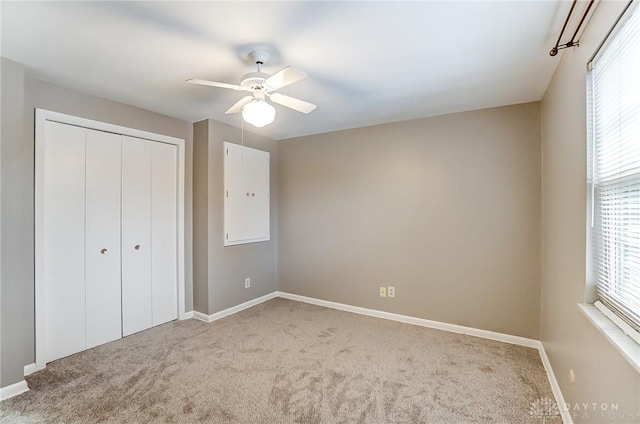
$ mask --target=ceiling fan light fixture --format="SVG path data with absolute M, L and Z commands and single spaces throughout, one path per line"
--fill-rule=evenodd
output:
M 275 118 L 275 108 L 264 100 L 262 99 L 255 99 L 243 106 L 242 113 L 244 121 L 256 127 L 262 127 L 272 123 Z

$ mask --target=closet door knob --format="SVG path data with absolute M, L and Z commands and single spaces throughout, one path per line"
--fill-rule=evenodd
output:
M 101 254 L 106 254 L 108 250 L 106 248 L 102 248 L 100 251 Z
M 141 246 L 138 244 L 136 245 L 135 245 L 134 249 L 137 250 L 139 250 Z

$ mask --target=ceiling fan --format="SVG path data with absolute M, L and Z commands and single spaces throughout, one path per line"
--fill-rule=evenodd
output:
M 269 54 L 264 51 L 253 51 L 249 53 L 249 57 L 257 66 L 257 72 L 249 73 L 243 76 L 240 85 L 196 79 L 190 79 L 186 82 L 216 87 L 251 92 L 252 94 L 242 98 L 227 110 L 224 114 L 229 114 L 241 112 L 245 121 L 257 127 L 261 127 L 273 122 L 275 115 L 275 108 L 265 99 L 268 98 L 273 102 L 300 112 L 307 114 L 316 109 L 317 105 L 279 93 L 273 92 L 305 78 L 308 74 L 295 68 L 288 66 L 272 75 L 261 72 L 261 67 L 269 58 Z

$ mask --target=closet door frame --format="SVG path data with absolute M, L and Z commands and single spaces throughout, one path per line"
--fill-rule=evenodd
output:
M 185 227 L 184 222 L 185 212 L 185 140 L 177 138 L 120 126 L 36 108 L 35 113 L 35 284 L 35 371 L 44 369 L 46 365 L 46 305 L 45 301 L 46 287 L 44 272 L 44 175 L 45 143 L 45 127 L 47 121 L 55 122 L 93 130 L 101 131 L 163 143 L 176 145 L 178 154 L 177 199 L 177 281 L 178 320 L 183 320 L 191 317 L 185 310 Z

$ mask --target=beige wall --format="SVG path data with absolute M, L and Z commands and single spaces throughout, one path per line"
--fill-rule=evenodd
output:
M 618 404 L 619 412 L 612 417 L 602 415 L 598 410 L 576 411 L 575 422 L 640 422 L 640 376 L 606 340 L 578 309 L 575 304 L 585 301 L 586 209 L 586 64 L 627 2 L 604 2 L 600 4 L 581 39 L 579 48 L 565 50 L 558 68 L 542 101 L 543 185 L 543 236 L 541 318 L 541 337 L 566 401 L 572 404 L 589 402 Z M 568 379 L 570 369 L 575 370 L 576 385 L 570 385 Z
M 278 146 L 279 290 L 326 300 L 537 339 L 539 334 L 540 206 L 540 136 L 539 103 L 529 103 L 330 133 L 281 141 Z M 378 286 L 395 285 L 396 299 L 378 297 Z
M 208 315 L 273 292 L 277 289 L 277 257 L 278 211 L 277 206 L 278 192 L 277 187 L 278 145 L 276 141 L 245 130 L 244 135 L 244 145 L 270 152 L 271 176 L 270 180 L 271 210 L 271 241 L 223 247 L 224 238 L 223 213 L 224 208 L 223 157 L 223 141 L 242 144 L 240 129 L 212 120 L 194 123 L 194 144 L 196 157 L 194 161 L 194 243 L 194 248 L 197 252 L 194 258 L 194 300 L 195 310 Z M 251 278 L 251 286 L 248 290 L 244 288 L 244 280 L 247 276 Z
M 105 99 L 74 91 L 28 77 L 16 78 L 9 82 L 4 79 L 5 63 L 3 59 L 3 75 L 2 88 L 5 89 L 5 82 L 15 90 L 24 90 L 24 107 L 17 111 L 18 103 L 10 102 L 10 109 L 21 116 L 23 126 L 10 138 L 2 137 L 2 184 L 11 184 L 11 190 L 2 190 L 2 205 L 12 205 L 20 211 L 20 215 L 13 214 L 7 224 L 12 226 L 12 236 L 5 232 L 5 214 L 3 209 L 3 244 L 8 243 L 11 247 L 10 251 L 3 245 L 2 254 L 3 275 L 5 271 L 5 262 L 11 262 L 14 270 L 9 278 L 2 277 L 3 301 L 11 306 L 2 312 L 2 356 L 1 383 L 3 387 L 22 380 L 23 366 L 34 362 L 34 162 L 34 109 L 39 108 L 151 132 L 182 138 L 186 140 L 185 247 L 185 307 L 186 311 L 192 310 L 192 218 L 192 124 L 187 122 Z M 5 162 L 11 165 L 11 176 L 5 178 Z M 7 316 L 10 310 L 17 312 Z M 6 326 L 10 326 L 10 330 L 4 331 Z
M 33 224 L 32 198 L 33 194 L 32 181 L 33 169 L 27 165 L 32 159 L 33 148 L 24 140 L 23 134 L 25 118 L 23 113 L 24 99 L 24 70 L 22 65 L 2 58 L 0 71 L 2 88 L 1 99 L 2 104 L 0 144 L 1 158 L 1 216 L 0 300 L 0 388 L 22 380 L 24 360 L 33 356 L 33 256 L 32 228 Z
M 208 258 L 209 248 L 209 215 L 210 211 L 209 202 L 208 154 L 209 150 L 209 125 L 207 119 L 193 125 L 193 204 L 193 272 L 193 310 L 208 314 L 209 308 L 208 296 L 209 266 Z

